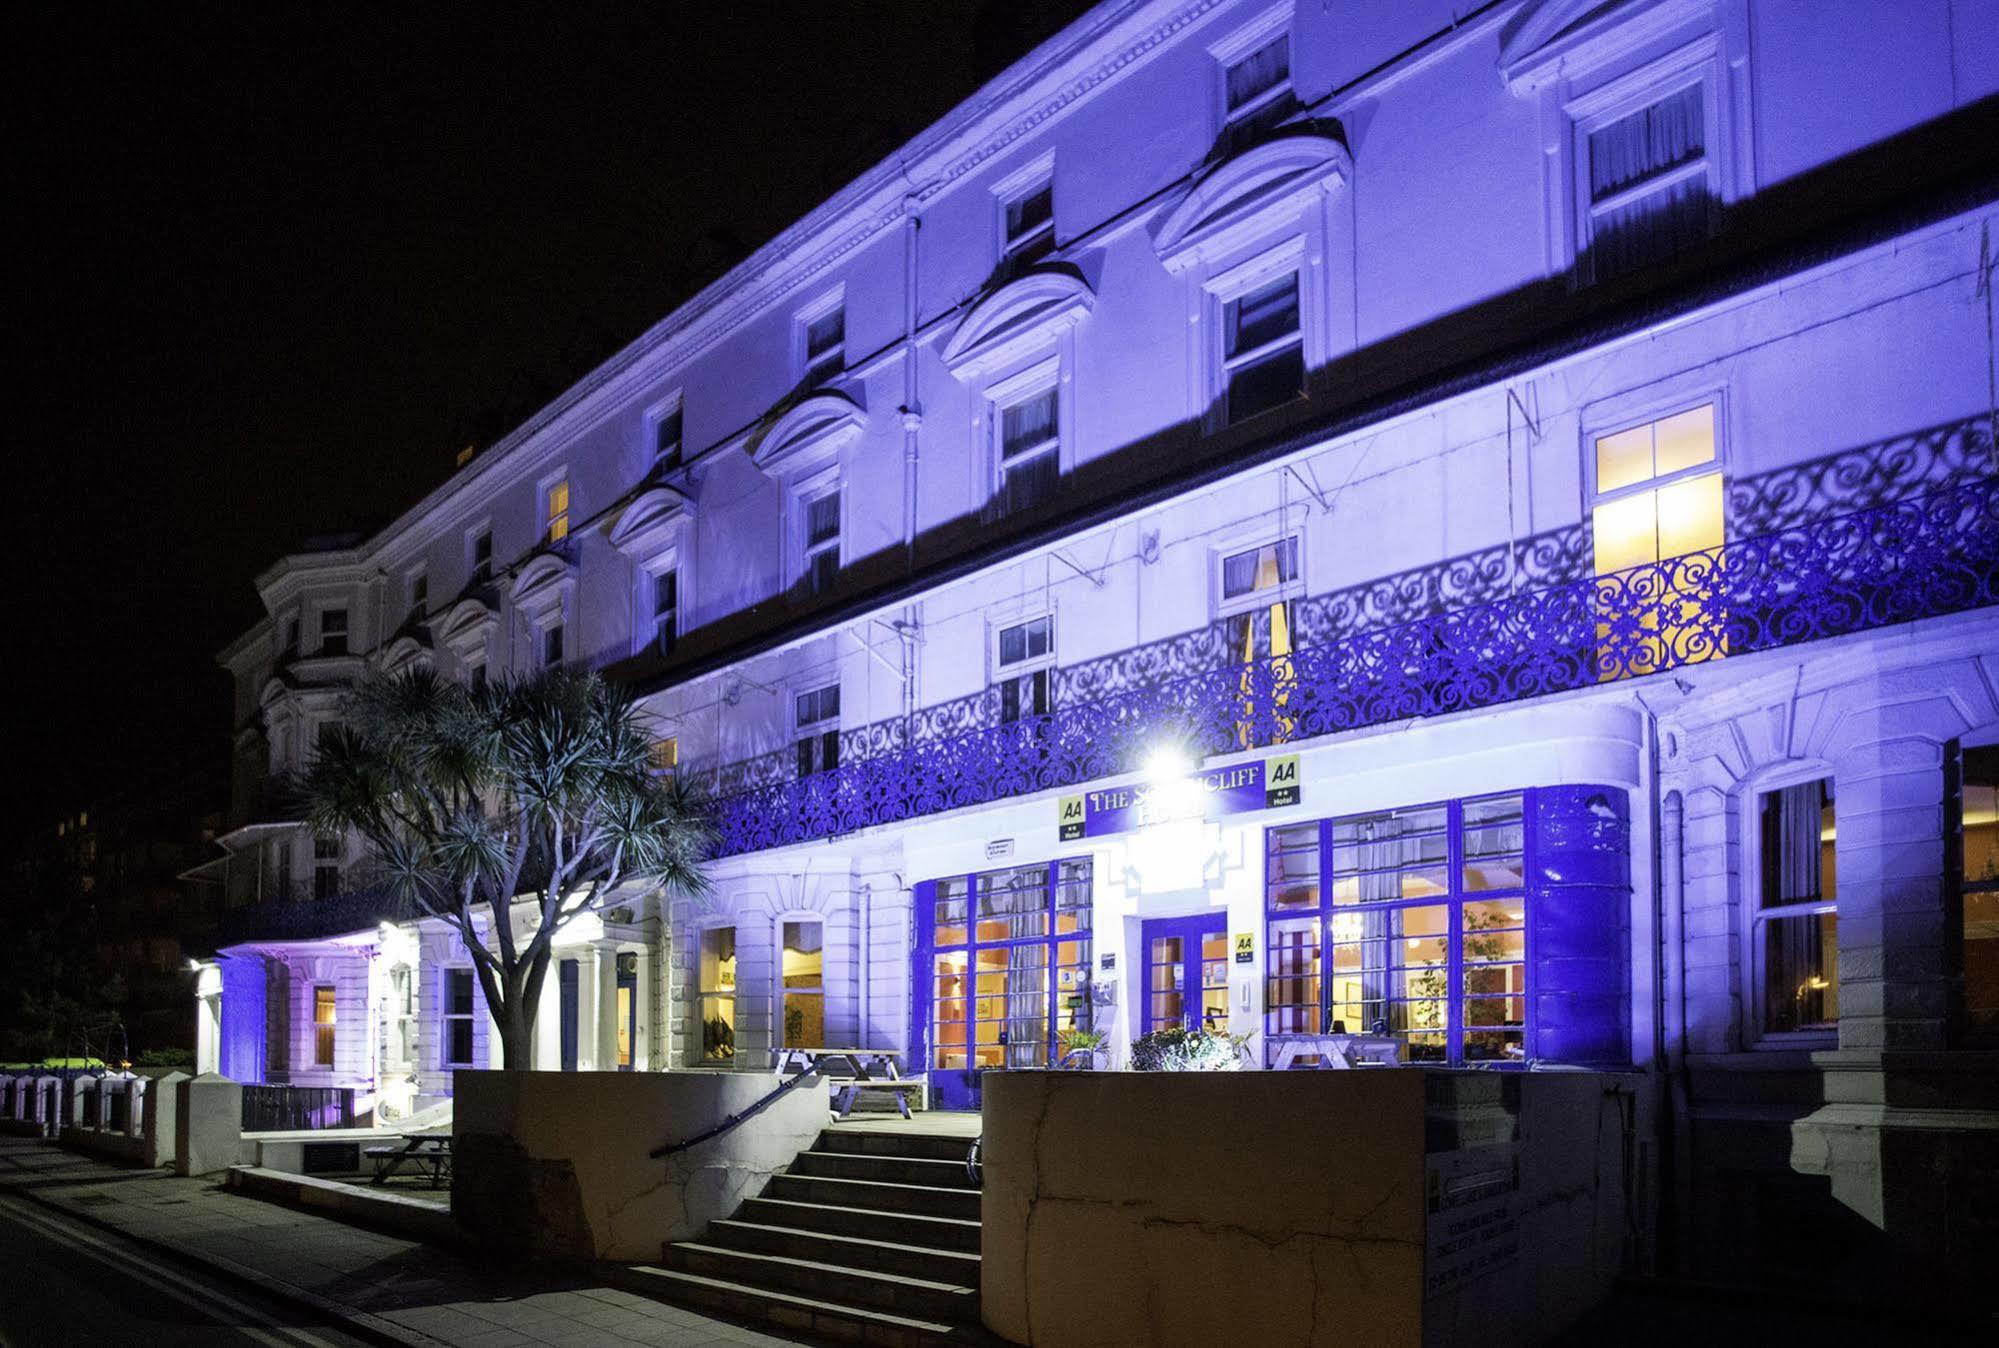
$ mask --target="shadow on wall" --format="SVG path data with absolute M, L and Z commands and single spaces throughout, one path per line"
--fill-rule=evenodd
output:
M 607 672 L 643 692 L 677 683 L 893 601 L 914 583 L 937 585 L 1100 521 L 1290 452 L 1304 442 L 1340 435 L 1527 369 L 1989 201 L 1999 189 L 1999 98 L 1995 96 L 1774 186 L 1728 209 L 1714 236 L 1636 271 L 1579 287 L 1566 275 L 1538 280 L 1358 350 L 1310 372 L 1305 396 L 1235 426 L 1207 430 L 1214 408 L 1080 465 L 1063 478 L 1063 490 L 1036 507 L 992 519 L 983 507 L 929 530 L 907 548 L 891 548 L 848 562 L 827 594 L 810 595 L 798 587 L 681 635 L 670 658 L 651 649 L 613 665 Z

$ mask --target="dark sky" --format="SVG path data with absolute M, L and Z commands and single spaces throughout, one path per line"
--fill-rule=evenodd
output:
M 465 442 L 492 440 L 723 269 L 935 118 L 1076 11 L 1082 0 L 849 0 L 845 3 L 671 3 L 527 7 L 45 6 L 10 14 L 5 99 L 15 408 L 7 420 L 14 546 L 7 824 L 40 827 L 81 804 L 220 765 L 229 732 L 225 682 L 213 653 L 258 616 L 252 577 L 306 535 L 383 523 L 442 479 Z

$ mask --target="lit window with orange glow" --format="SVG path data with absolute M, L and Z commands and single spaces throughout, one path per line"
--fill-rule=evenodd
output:
M 1635 619 L 1642 633 L 1636 646 L 1605 665 L 1604 678 L 1631 676 L 1723 656 L 1719 609 L 1711 601 L 1720 576 L 1720 548 L 1725 541 L 1724 478 L 1717 449 L 1714 403 L 1706 403 L 1662 418 L 1594 437 L 1592 447 L 1594 491 L 1591 524 L 1596 576 L 1627 576 L 1633 581 L 1622 600 L 1614 590 L 1600 590 L 1600 605 L 1622 605 L 1626 611 L 1600 613 L 1599 641 Z M 1656 584 L 1639 569 L 1659 567 Z
M 1285 713 L 1296 678 L 1289 658 L 1293 652 L 1291 599 L 1301 583 L 1296 536 L 1221 557 L 1221 597 L 1229 627 L 1229 644 L 1235 658 L 1245 665 L 1241 687 L 1244 719 L 1238 726 L 1237 739 L 1245 749 L 1259 742 L 1282 742 L 1289 738 L 1292 722 Z M 1257 714 L 1260 670 L 1268 670 L 1268 701 L 1277 718 L 1272 735 L 1260 735 L 1250 718 Z
M 560 542 L 569 535 L 570 489 L 565 477 L 549 485 L 546 490 L 546 506 L 547 538 L 550 543 Z

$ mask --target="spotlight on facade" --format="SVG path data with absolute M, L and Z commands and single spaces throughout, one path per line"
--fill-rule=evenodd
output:
M 1163 746 L 1154 750 L 1148 757 L 1144 766 L 1144 772 L 1149 784 L 1162 785 L 1183 780 L 1193 773 L 1193 765 L 1184 752 L 1176 746 Z

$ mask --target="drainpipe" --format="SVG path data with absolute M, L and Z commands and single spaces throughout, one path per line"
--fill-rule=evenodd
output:
M 904 350 L 903 354 L 904 396 L 901 410 L 904 441 L 903 520 L 906 570 L 913 575 L 915 568 L 914 544 L 918 527 L 917 491 L 922 415 L 916 335 L 920 307 L 918 301 L 919 272 L 920 206 L 918 195 L 912 192 L 903 199 L 905 225 Z M 916 705 L 916 668 L 915 633 L 919 619 L 916 603 L 906 606 L 897 625 L 901 644 L 904 750 L 912 748 Z

